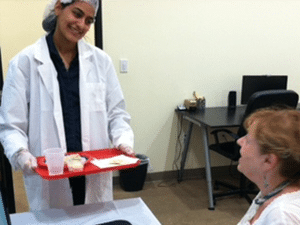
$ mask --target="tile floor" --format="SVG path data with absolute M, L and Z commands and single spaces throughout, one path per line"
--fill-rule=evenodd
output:
M 135 192 L 124 192 L 117 184 L 114 188 L 114 199 L 121 199 L 137 197 L 141 197 L 160 222 L 164 225 L 232 225 L 236 224 L 248 209 L 249 205 L 245 199 L 240 198 L 237 196 L 224 198 L 219 200 L 214 211 L 207 210 L 208 205 L 207 188 L 205 179 L 196 179 L 192 180 L 185 180 L 178 184 L 176 180 L 166 181 L 145 182 L 143 190 Z M 14 180 L 16 204 L 16 208 L 17 212 L 25 212 L 28 210 L 28 206 L 25 195 L 22 179 L 22 173 L 18 172 L 14 174 Z

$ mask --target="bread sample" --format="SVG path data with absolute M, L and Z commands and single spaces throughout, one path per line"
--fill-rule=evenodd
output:
M 86 159 L 83 157 L 82 157 L 78 154 L 71 154 L 73 155 L 66 156 L 65 159 L 65 163 L 67 164 L 69 171 L 74 172 L 81 171 L 83 170 Z

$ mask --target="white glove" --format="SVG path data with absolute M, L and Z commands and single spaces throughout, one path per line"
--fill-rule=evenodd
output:
M 125 144 L 120 144 L 118 148 L 126 154 L 129 155 L 134 156 L 135 154 L 134 150 L 129 146 Z
M 25 175 L 30 175 L 35 174 L 35 170 L 37 167 L 37 161 L 35 157 L 26 149 L 21 149 L 20 151 L 16 153 L 15 159 L 18 166 L 22 170 Z

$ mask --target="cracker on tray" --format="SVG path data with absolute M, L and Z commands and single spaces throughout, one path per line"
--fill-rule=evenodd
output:
M 66 156 L 64 162 L 67 164 L 69 171 L 73 172 L 76 171 L 76 172 L 78 171 L 82 171 L 84 167 L 84 165 L 86 161 L 87 160 L 83 157 L 82 157 L 78 154 L 74 154 Z

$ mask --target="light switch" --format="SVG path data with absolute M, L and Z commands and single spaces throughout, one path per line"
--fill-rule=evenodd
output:
M 128 60 L 126 59 L 120 59 L 120 72 L 123 73 L 127 73 L 128 71 Z

